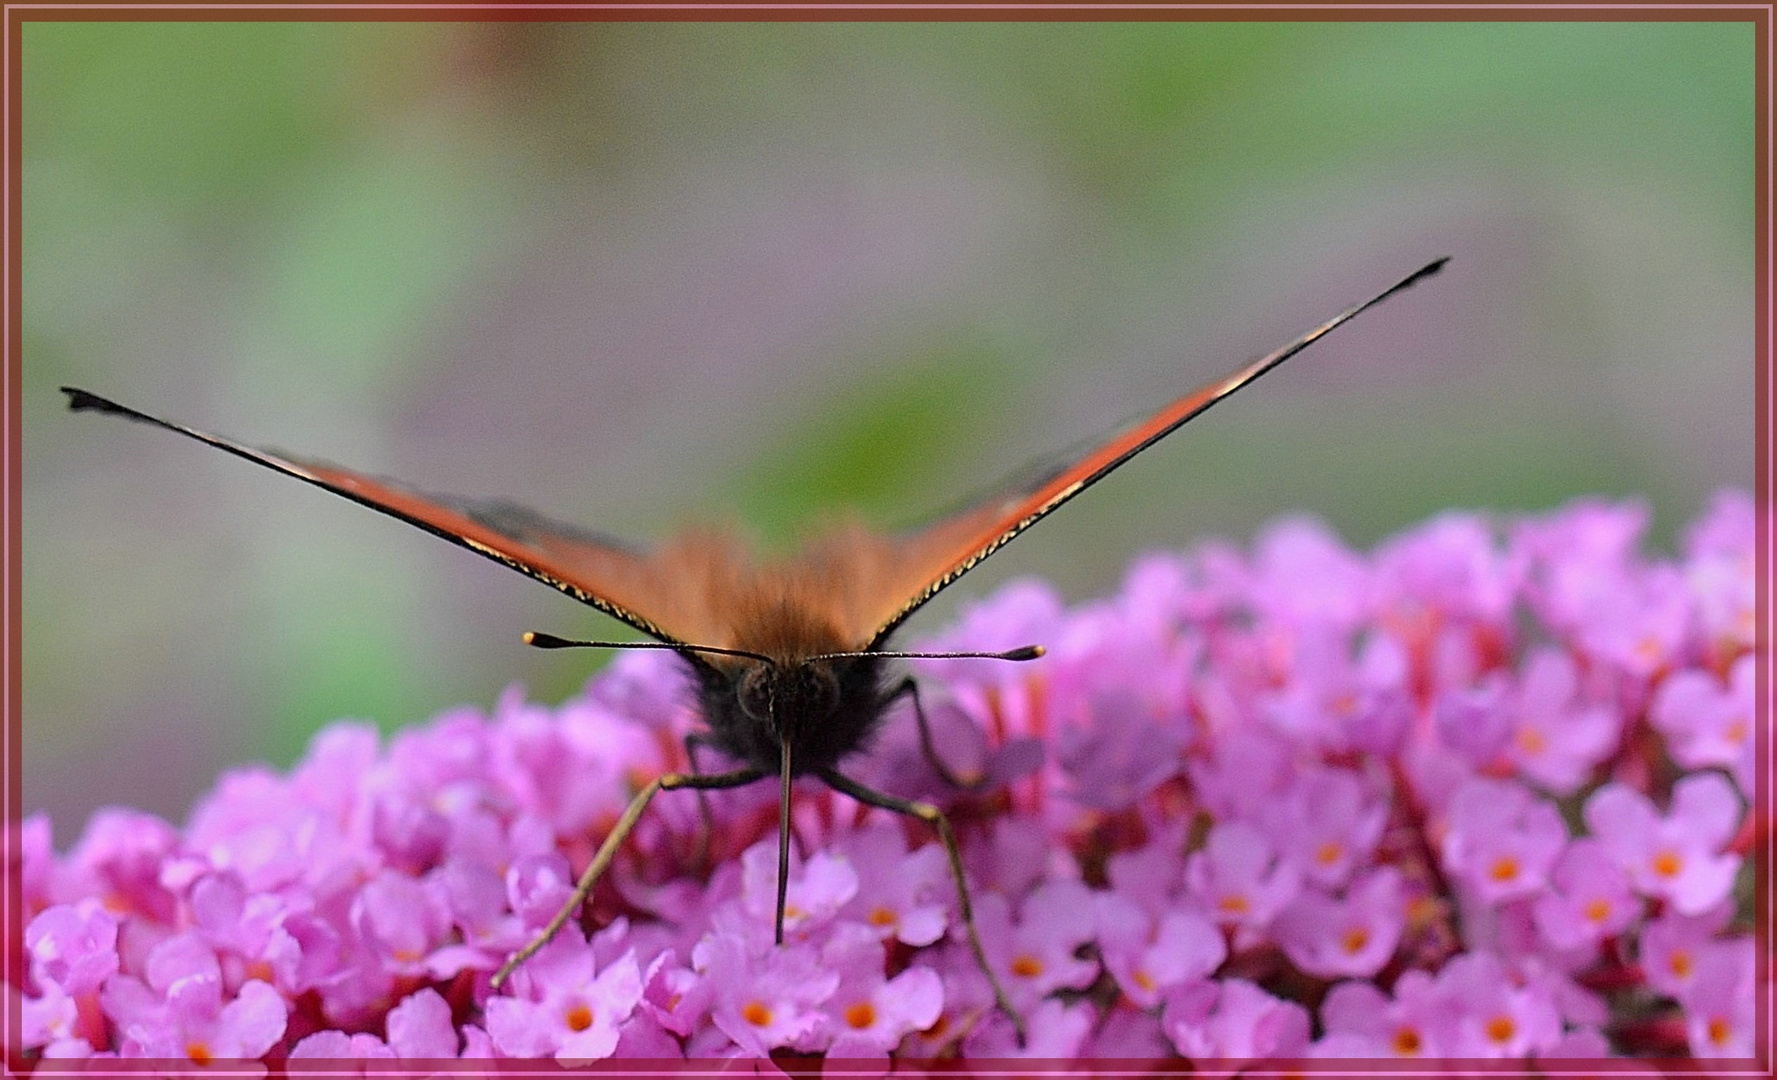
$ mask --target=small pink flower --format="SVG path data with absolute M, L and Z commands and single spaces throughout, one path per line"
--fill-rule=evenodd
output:
M 1622 723 L 1616 710 L 1580 700 L 1575 663 L 1568 653 L 1550 647 L 1536 650 L 1525 663 L 1513 700 L 1514 729 L 1506 750 L 1522 774 L 1558 796 L 1572 794 L 1617 744 Z
M 1390 960 L 1406 924 L 1400 873 L 1390 866 L 1373 870 L 1355 880 L 1338 900 L 1312 887 L 1304 889 L 1277 919 L 1273 932 L 1296 967 L 1308 973 L 1328 978 L 1375 975 Z
M 873 928 L 883 938 L 893 937 L 909 945 L 924 946 L 939 940 L 948 925 L 950 897 L 953 892 L 946 855 L 940 844 L 930 843 L 909 853 L 903 831 L 887 825 L 863 829 L 839 839 L 835 849 L 848 857 L 858 879 L 856 894 L 844 909 L 844 914 Z
M 12 994 L 7 995 L 19 1005 L 20 1049 L 40 1051 L 47 1058 L 85 1058 L 92 1054 L 93 1048 L 82 1032 L 79 1002 L 54 983 L 44 984 L 42 993 L 35 997 Z
M 1185 984 L 1168 993 L 1162 1019 L 1163 1029 L 1178 1051 L 1200 1065 L 1227 1069 L 1253 1060 L 1307 1056 L 1311 1019 L 1300 1004 L 1276 998 L 1253 984 L 1239 979 L 1227 979 L 1218 983 L 1206 981 Z
M 767 943 L 755 950 L 736 936 L 715 933 L 700 941 L 693 954 L 693 966 L 701 972 L 714 990 L 710 1013 L 714 1026 L 745 1054 L 760 1058 L 781 1047 L 815 1051 L 831 1039 L 831 1021 L 822 1007 L 839 987 L 840 975 L 824 965 L 817 949 L 808 943 L 790 943 L 778 948 Z
M 96 991 L 105 980 L 119 969 L 117 920 L 95 902 L 88 900 L 75 905 L 61 904 L 46 909 L 30 922 L 25 931 L 25 945 L 31 956 L 33 974 L 40 985 L 53 985 L 66 995 L 77 996 Z
M 1439 694 L 1433 705 L 1433 723 L 1440 743 L 1473 769 L 1488 766 L 1505 752 L 1512 739 L 1514 722 L 1505 673 L 1493 672 L 1472 685 L 1452 687 Z
M 366 944 L 377 952 L 385 969 L 393 974 L 416 975 L 429 972 L 428 959 L 444 941 L 450 925 L 450 918 L 436 897 L 414 878 L 387 870 L 365 884 L 352 908 L 352 922 Z
M 1560 1014 L 1552 997 L 1539 983 L 1515 981 L 1499 958 L 1488 952 L 1470 952 L 1453 957 L 1437 975 L 1437 987 L 1453 1024 L 1448 1049 L 1453 1056 L 1487 1058 L 1517 1058 L 1553 1047 L 1561 1032 Z
M 825 1054 L 832 1060 L 885 1058 L 910 1033 L 932 1026 L 945 1005 L 941 977 L 929 967 L 913 966 L 891 979 L 884 978 L 882 948 L 875 933 L 854 923 L 842 933 L 836 933 L 824 952 L 823 961 L 840 975 L 839 985 L 824 1005 L 834 1037 Z
M 1308 881 L 1331 889 L 1344 885 L 1357 867 L 1369 859 L 1380 839 L 1387 815 L 1387 805 L 1350 770 L 1314 767 L 1302 773 L 1261 821 L 1266 832 L 1293 865 L 1300 868 Z
M 1446 867 L 1469 884 L 1483 901 L 1493 904 L 1536 894 L 1547 887 L 1547 875 L 1568 839 L 1566 828 L 1553 804 L 1534 797 L 1524 786 L 1516 782 L 1474 778 L 1463 784 L 1452 798 L 1448 812 L 1449 824 L 1442 851 Z
M 1756 512 L 1752 501 L 1744 492 L 1722 491 L 1715 496 L 1706 515 L 1697 521 L 1686 534 L 1684 575 L 1696 600 L 1697 616 L 1707 643 L 1726 655 L 1753 648 L 1755 640 L 1757 591 L 1754 554 L 1756 542 Z
M 1756 981 L 1756 946 L 1750 938 L 1740 938 L 1730 942 L 1723 942 L 1704 954 L 1694 977 L 1681 999 L 1692 1053 L 1700 1058 L 1753 1058 L 1756 1050 L 1756 1017 L 1759 996 Z
M 1056 734 L 1055 763 L 1068 778 L 1067 793 L 1076 802 L 1088 808 L 1113 811 L 1128 807 L 1183 768 L 1183 751 L 1189 731 L 1182 714 L 1155 716 L 1136 696 L 1102 692 L 1091 698 L 1081 721 L 1061 727 Z
M 1397 641 L 1387 635 L 1371 635 L 1354 656 L 1346 630 L 1311 622 L 1293 629 L 1290 641 L 1293 652 L 1286 680 L 1275 692 L 1261 696 L 1263 714 L 1273 728 L 1290 740 L 1330 751 L 1358 751 L 1391 755 L 1405 732 L 1412 709 L 1405 689 L 1406 659 Z
M 593 946 L 570 925 L 514 973 L 508 986 L 512 995 L 491 997 L 486 1003 L 487 1031 L 495 1047 L 503 1054 L 518 1057 L 553 1057 L 563 1065 L 574 1065 L 610 1056 L 617 1046 L 619 1025 L 630 1015 L 642 996 L 642 977 L 632 953 L 596 972 Z M 437 1024 L 423 1012 L 411 1016 L 413 1029 L 403 1034 L 417 1041 L 437 1038 L 426 1032 Z
M 195 929 L 216 952 L 223 967 L 225 983 L 236 986 L 249 976 L 265 979 L 289 996 L 308 988 L 302 981 L 303 957 L 302 945 L 285 924 L 293 915 L 281 893 L 250 895 L 238 874 L 226 871 L 202 875 L 192 884 L 188 897 Z
M 200 1067 L 215 1061 L 259 1059 L 285 1035 L 287 1004 L 271 985 L 256 979 L 245 982 L 231 1000 L 224 1000 L 220 968 L 214 954 L 193 934 L 171 937 L 148 953 L 144 980 L 127 974 L 109 979 L 101 996 L 104 1010 L 121 1031 L 120 1054 L 125 1057 L 179 1059 Z
M 1597 840 L 1584 837 L 1574 840 L 1561 855 L 1552 873 L 1552 892 L 1536 899 L 1534 910 L 1535 925 L 1545 941 L 1558 950 L 1568 950 L 1596 944 L 1627 929 L 1640 914 L 1642 902 L 1632 893 L 1626 876 Z
M 1755 657 L 1749 652 L 1734 664 L 1725 687 L 1709 672 L 1693 668 L 1676 672 L 1662 682 L 1649 709 L 1650 720 L 1664 734 L 1674 759 L 1687 768 L 1700 769 L 1717 766 L 1728 769 L 1743 793 L 1750 795 L 1753 789 L 1755 710 Z
M 1692 632 L 1692 599 L 1679 572 L 1670 566 L 1656 566 L 1623 576 L 1612 589 L 1597 598 L 1578 634 L 1581 645 L 1594 655 L 1611 662 L 1632 675 L 1648 678 L 1677 659 Z
M 1211 831 L 1204 848 L 1187 858 L 1185 874 L 1190 894 L 1212 918 L 1221 923 L 1256 930 L 1266 925 L 1300 891 L 1300 873 L 1294 865 L 1283 860 L 1259 829 L 1239 821 L 1217 824 Z
M 388 1045 L 397 1057 L 407 1059 L 438 1059 L 457 1058 L 460 1042 L 452 1023 L 450 1006 L 435 989 L 423 988 L 404 999 L 389 1012 L 386 1021 Z
M 1165 988 L 1187 981 L 1207 977 L 1220 966 L 1228 953 L 1221 933 L 1212 922 L 1195 910 L 1173 909 L 1155 918 L 1129 899 L 1114 892 L 1096 894 L 1098 946 L 1105 965 L 1129 1000 L 1142 1008 L 1157 1005 Z
M 1517 569 L 1495 541 L 1486 519 L 1472 513 L 1443 513 L 1404 535 L 1385 541 L 1376 553 L 1380 589 L 1387 598 L 1386 607 L 1397 619 L 1427 620 L 1432 618 L 1498 626 L 1507 621 L 1520 583 Z
M 1331 989 L 1321 1004 L 1321 1018 L 1327 1034 L 1316 1046 L 1316 1057 L 1394 1057 L 1410 1059 L 1448 1057 L 1452 1019 L 1432 977 L 1421 971 L 1408 970 L 1395 982 L 1393 999 L 1369 982 L 1342 982 Z
M 830 920 L 858 894 L 858 874 L 848 859 L 821 850 L 805 861 L 792 855 L 785 907 L 785 940 L 806 933 Z M 742 894 L 739 908 L 749 924 L 767 939 L 773 937 L 777 906 L 778 848 L 775 836 L 754 844 L 741 855 Z
M 1015 923 L 1003 898 L 996 893 L 980 898 L 976 904 L 976 921 L 985 952 L 1015 1007 L 1028 1009 L 1052 991 L 1062 988 L 1081 988 L 1091 983 L 1098 973 L 1098 962 L 1077 956 L 1079 949 L 1094 938 L 1093 893 L 1080 882 L 1063 879 L 1042 883 L 1023 900 Z
M 177 899 L 162 880 L 163 868 L 180 848 L 181 838 L 168 824 L 152 815 L 111 808 L 96 811 L 83 836 L 66 862 L 71 876 L 76 879 L 77 894 L 101 899 L 111 911 L 136 913 L 163 925 L 170 925 L 176 917 Z
M 1674 786 L 1669 815 L 1661 818 L 1648 797 L 1620 783 L 1607 784 L 1592 795 L 1585 804 L 1584 817 L 1589 828 L 1642 894 L 1667 900 L 1682 914 L 1698 914 L 1727 896 L 1741 861 L 1740 856 L 1719 853 L 1737 829 L 1742 811 L 1741 802 L 1726 778 L 1712 772 L 1686 776 Z
M 1650 987 L 1671 996 L 1683 998 L 1704 964 L 1705 956 L 1719 945 L 1718 936 L 1726 926 L 1732 914 L 1730 906 L 1723 904 L 1694 916 L 1671 913 L 1647 923 L 1640 932 L 1637 957 Z

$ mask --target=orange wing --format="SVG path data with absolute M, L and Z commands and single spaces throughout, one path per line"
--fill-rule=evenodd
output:
M 917 609 L 1016 536 L 1157 441 L 1368 308 L 1438 272 L 1448 260 L 1441 257 L 1373 297 L 1350 308 L 1279 349 L 1163 407 L 1156 413 L 1127 424 L 1108 437 L 1035 463 L 977 505 L 899 539 L 892 554 L 881 550 L 863 555 L 861 562 L 886 566 L 876 574 L 881 589 L 871 594 L 876 603 L 863 622 L 855 624 L 859 638 L 875 648 Z
M 670 645 L 697 641 L 697 612 L 688 610 L 656 560 L 605 535 L 552 521 L 522 507 L 500 501 L 473 501 L 421 493 L 389 481 L 321 462 L 310 461 L 246 446 L 134 410 L 83 390 L 63 386 L 73 410 L 95 410 L 162 427 L 321 488 L 408 523 L 535 578 Z
M 853 524 L 831 531 L 788 561 L 759 563 L 733 535 L 715 530 L 691 531 L 654 552 L 643 552 L 602 534 L 556 522 L 514 504 L 431 495 L 337 466 L 247 446 L 134 410 L 84 390 L 64 386 L 72 409 L 110 413 L 170 430 L 355 501 L 533 577 L 668 644 L 752 649 L 789 657 L 862 647 L 874 649 L 915 610 L 1031 525 L 1162 437 L 1370 306 L 1442 269 L 1441 258 L 1382 293 L 1342 313 L 1279 350 L 1102 439 L 1037 463 L 975 506 L 908 535 L 887 537 Z

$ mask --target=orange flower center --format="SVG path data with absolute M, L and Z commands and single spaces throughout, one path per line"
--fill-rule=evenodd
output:
M 1343 850 L 1341 845 L 1334 841 L 1325 841 L 1315 851 L 1315 859 L 1320 866 L 1330 866 L 1341 857 Z
M 755 1026 L 762 1027 L 769 1025 L 773 1019 L 771 1010 L 761 1002 L 755 1000 L 748 1003 L 742 1010 L 742 1017 L 749 1023 Z
M 1671 972 L 1680 979 L 1688 978 L 1693 971 L 1693 959 L 1687 950 L 1676 950 L 1670 955 L 1668 963 Z
M 854 1029 L 868 1029 L 876 1023 L 876 1012 L 871 1002 L 863 1001 L 849 1006 L 845 1011 L 844 1016 L 847 1023 Z
M 868 920 L 872 925 L 879 927 L 893 926 L 899 921 L 895 912 L 885 907 L 878 906 L 869 913 Z
M 1609 915 L 1611 910 L 1609 902 L 1602 898 L 1595 898 L 1587 903 L 1582 911 L 1588 920 L 1596 923 L 1604 921 Z
M 1132 979 L 1135 983 L 1144 990 L 1151 991 L 1155 989 L 1156 984 L 1152 976 L 1144 970 L 1138 970 L 1133 973 Z
M 1732 1031 L 1731 1026 L 1725 1018 L 1719 1017 L 1711 1017 L 1707 1024 L 1707 1034 L 1711 1043 L 1718 1046 L 1725 1044 L 1728 1040 Z
M 1534 755 L 1543 752 L 1547 746 L 1547 741 L 1541 732 L 1533 728 L 1525 727 L 1517 731 L 1515 740 L 1519 748 L 1526 753 Z
M 592 1026 L 594 1019 L 593 1011 L 585 1003 L 577 1003 L 568 1009 L 564 1015 L 564 1021 L 570 1029 L 576 1032 L 583 1032 Z
M 1044 967 L 1040 959 L 1028 954 L 1024 954 L 1017 957 L 1012 961 L 1011 968 L 1012 973 L 1021 977 L 1029 978 L 1042 974 Z
M 1494 881 L 1504 883 L 1516 879 L 1520 871 L 1520 866 L 1516 859 L 1508 855 L 1502 856 L 1493 863 L 1489 871 L 1489 875 Z
M 1488 1021 L 1485 1027 L 1485 1032 L 1488 1038 L 1496 1043 L 1502 1044 L 1508 1042 L 1515 1036 L 1516 1026 L 1511 1016 L 1499 1015 Z
M 1417 1031 L 1411 1028 L 1401 1028 L 1395 1032 L 1392 1042 L 1393 1049 L 1396 1054 L 1402 1056 L 1416 1056 L 1420 1053 L 1422 1045 L 1421 1039 Z
M 1651 862 L 1651 866 L 1655 874 L 1661 877 L 1670 878 L 1677 876 L 1682 868 L 1682 859 L 1680 855 L 1670 849 L 1661 851 L 1655 855 Z
M 1361 951 L 1368 943 L 1370 939 L 1369 931 L 1363 927 L 1354 927 L 1347 930 L 1341 937 L 1341 943 L 1346 952 L 1354 955 Z
M 186 1051 L 189 1060 L 200 1065 L 208 1065 L 212 1059 L 212 1052 L 205 1043 L 195 1041 L 188 1044 Z
M 1228 914 L 1245 914 L 1250 910 L 1251 904 L 1246 896 L 1239 894 L 1231 894 L 1221 898 L 1218 903 L 1218 910 Z

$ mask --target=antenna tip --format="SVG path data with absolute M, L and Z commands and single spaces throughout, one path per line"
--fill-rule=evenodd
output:
M 1046 648 L 1039 644 L 1036 644 L 1013 650 L 1005 654 L 1006 659 L 1014 661 L 1027 661 L 1037 659 L 1046 655 Z
M 537 633 L 528 631 L 523 633 L 521 640 L 527 646 L 536 644 Z
M 546 633 L 526 631 L 522 637 L 523 644 L 542 649 L 551 649 L 568 647 L 573 643 L 561 638 Z

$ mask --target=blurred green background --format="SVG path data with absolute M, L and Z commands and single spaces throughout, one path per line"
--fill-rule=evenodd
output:
M 1135 553 L 1221 535 L 1244 542 L 1270 517 L 1309 510 L 1363 545 L 1444 508 L 1542 509 L 1583 491 L 1647 497 L 1665 543 L 1718 486 L 1752 484 L 1754 37 L 1749 23 L 1320 24 L 33 24 L 24 27 L 24 809 L 50 809 L 65 845 L 96 806 L 116 801 L 180 817 L 223 766 L 255 758 L 288 765 L 321 722 L 363 716 L 391 729 L 461 701 L 486 705 L 513 679 L 550 701 L 580 687 L 597 658 L 522 649 L 519 632 L 612 633 L 614 625 L 547 589 L 391 520 L 164 433 L 63 410 L 58 384 L 77 384 L 185 422 L 459 494 L 503 496 L 625 536 L 654 537 L 699 516 L 735 516 L 778 542 L 825 510 L 853 504 L 884 525 L 914 521 L 1020 464 L 1225 372 L 1440 254 L 1455 257 L 1446 275 L 1390 303 L 1172 439 L 1015 544 L 910 627 L 913 641 L 1013 574 L 1044 574 L 1077 598 L 1112 588 Z

